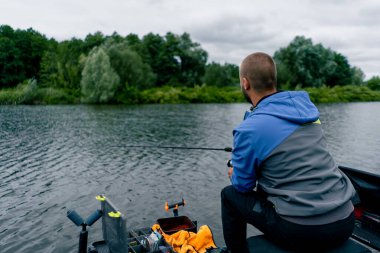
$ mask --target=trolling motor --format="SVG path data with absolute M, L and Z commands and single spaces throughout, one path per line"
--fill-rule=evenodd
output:
M 177 203 L 171 204 L 169 205 L 168 201 L 166 201 L 165 205 L 165 209 L 167 213 L 170 209 L 173 209 L 173 213 L 174 217 L 178 217 L 178 210 L 179 206 L 185 206 L 186 204 L 185 200 L 182 197 L 182 201 Z
M 87 253 L 88 232 L 86 229 L 87 226 L 90 226 L 94 224 L 98 219 L 102 217 L 102 212 L 101 210 L 97 210 L 94 212 L 85 220 L 74 210 L 70 210 L 67 212 L 67 216 L 75 225 L 79 226 L 83 226 L 79 236 L 79 246 L 78 253 Z

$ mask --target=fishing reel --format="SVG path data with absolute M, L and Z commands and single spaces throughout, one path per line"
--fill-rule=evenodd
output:
M 178 217 L 178 212 L 179 206 L 185 206 L 186 204 L 186 203 L 183 197 L 181 202 L 178 202 L 173 204 L 169 204 L 167 200 L 165 204 L 165 209 L 167 213 L 170 209 L 173 209 L 173 213 L 174 217 Z

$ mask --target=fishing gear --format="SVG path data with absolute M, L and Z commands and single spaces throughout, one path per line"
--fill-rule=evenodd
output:
M 167 200 L 165 204 L 165 209 L 167 213 L 170 209 L 173 209 L 173 213 L 174 217 L 178 217 L 178 210 L 179 206 L 185 206 L 186 204 L 185 200 L 184 199 L 183 197 L 182 200 L 180 202 L 172 204 L 169 204 Z
M 92 226 L 98 219 L 102 217 L 102 212 L 101 210 L 97 210 L 94 212 L 85 220 L 74 210 L 70 210 L 67 212 L 67 216 L 75 225 L 80 226 L 82 226 L 82 229 L 80 233 L 79 240 L 79 244 L 78 253 L 85 253 L 87 252 L 88 232 L 86 229 L 87 226 Z
M 232 152 L 233 149 L 231 147 L 219 148 L 201 147 L 194 147 L 176 146 L 162 146 L 144 145 L 131 145 L 127 146 L 122 146 L 125 148 L 148 148 L 167 149 L 178 149 L 197 150 L 204 150 L 219 151 Z

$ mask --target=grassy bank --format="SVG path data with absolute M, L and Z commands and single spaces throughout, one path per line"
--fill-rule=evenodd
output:
M 308 92 L 311 99 L 314 103 L 322 103 L 343 102 L 355 102 L 376 101 L 380 101 L 380 91 L 375 91 L 370 89 L 366 86 L 337 86 L 332 88 L 325 87 L 315 88 L 306 88 L 305 90 Z
M 203 86 L 197 86 L 193 88 L 185 88 L 169 87 L 157 88 L 146 90 L 141 92 L 140 97 L 140 103 L 229 103 L 240 102 L 245 101 L 241 93 L 240 88 L 234 87 L 223 87 L 223 88 Z
M 239 87 L 226 87 L 222 88 L 202 86 L 204 87 L 186 88 L 178 88 L 168 87 L 152 89 L 141 92 L 139 103 L 209 103 L 223 103 L 244 102 L 245 100 Z M 311 100 L 315 103 L 351 102 L 380 101 L 380 91 L 374 91 L 365 86 L 337 86 L 332 88 L 327 87 L 313 88 L 308 88 L 302 89 L 308 92 Z
M 43 88 L 37 87 L 36 83 L 30 83 L 26 84 L 21 84 L 16 87 L 17 88 L 0 89 L 0 105 L 5 105 L 28 104 L 72 104 L 79 103 L 80 100 L 78 95 L 70 91 L 59 89 L 48 87 L 50 88 Z
M 197 86 L 192 88 L 172 87 L 167 86 L 165 87 L 148 89 L 141 91 L 132 88 L 125 94 L 119 95 L 113 103 L 128 104 L 154 104 L 205 103 L 226 103 L 243 102 L 245 101 L 242 95 L 239 87 L 225 87 Z M 11 89 L 4 89 L 0 90 L 0 104 L 75 104 L 80 103 L 79 93 L 68 90 L 51 88 L 42 88 L 37 86 L 36 83 L 30 82 L 27 84 L 23 84 Z M 338 86 L 331 88 L 327 87 L 313 88 L 307 88 L 305 89 L 309 94 L 312 101 L 316 103 L 347 102 L 372 101 L 380 101 L 380 91 L 374 91 L 365 86 Z

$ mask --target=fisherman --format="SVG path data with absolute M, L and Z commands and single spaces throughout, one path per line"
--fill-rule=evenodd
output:
M 233 130 L 233 150 L 231 159 L 232 165 L 228 172 L 232 185 L 226 187 L 221 191 L 223 232 L 226 245 L 229 252 L 236 253 L 248 252 L 246 241 L 246 228 L 248 222 L 260 230 L 273 242 L 287 249 L 306 252 L 334 248 L 347 240 L 353 231 L 354 223 L 353 205 L 351 201 L 355 191 L 349 179 L 340 171 L 328 150 L 319 119 L 319 111 L 310 100 L 307 93 L 303 91 L 277 91 L 276 65 L 271 57 L 264 53 L 253 53 L 244 59 L 240 67 L 240 86 L 245 97 L 252 105 L 251 110 L 245 114 L 243 122 Z

